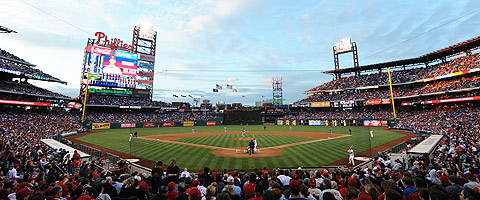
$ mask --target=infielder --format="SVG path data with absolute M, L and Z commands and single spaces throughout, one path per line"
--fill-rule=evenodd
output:
M 242 135 L 243 138 L 245 138 L 246 134 L 246 130 L 244 128 Z
M 227 128 L 228 127 L 224 126 L 224 132 L 227 132 Z
M 354 157 L 354 152 L 352 148 L 353 145 L 349 147 L 347 152 L 349 153 L 349 164 L 352 164 L 352 166 L 355 166 Z

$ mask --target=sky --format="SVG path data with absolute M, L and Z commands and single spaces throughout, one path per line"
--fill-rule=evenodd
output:
M 415 57 L 479 36 L 480 30 L 480 9 L 476 0 L 447 1 L 443 0 L 427 1 L 383 1 L 379 0 L 367 1 L 331 1 L 245 0 L 149 0 L 141 1 L 119 0 L 88 0 L 83 1 L 63 0 L 0 0 L 0 25 L 14 30 L 19 33 L 0 34 L 0 47 L 34 64 L 43 71 L 68 82 L 68 85 L 31 81 L 35 85 L 73 97 L 79 95 L 80 81 L 84 49 L 88 38 L 94 38 L 95 32 L 103 32 L 110 37 L 119 38 L 126 42 L 131 43 L 133 27 L 140 24 L 144 27 L 153 26 L 157 33 L 157 41 L 153 99 L 169 102 L 176 101 L 192 102 L 190 98 L 174 98 L 173 95 L 182 95 L 214 101 L 224 100 L 228 103 L 241 103 L 252 106 L 257 101 L 272 99 L 272 77 L 282 77 L 285 103 L 291 103 L 307 97 L 303 92 L 329 81 L 333 80 L 333 76 L 322 72 L 334 69 L 332 48 L 339 39 L 348 38 L 357 43 L 360 66 L 370 64 Z M 353 66 L 352 53 L 340 55 L 340 69 Z M 211 92 L 217 83 L 225 88 L 217 93 Z M 238 92 L 226 89 L 227 84 L 232 85 Z

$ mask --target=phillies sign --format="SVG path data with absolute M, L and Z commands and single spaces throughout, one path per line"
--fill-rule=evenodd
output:
M 115 47 L 117 48 L 121 48 L 129 50 L 132 50 L 132 45 L 131 45 L 124 43 L 123 42 L 123 41 L 117 38 L 112 38 L 109 40 L 107 36 L 102 32 L 97 32 L 96 31 L 95 36 L 97 36 L 97 40 L 96 42 L 98 45 Z

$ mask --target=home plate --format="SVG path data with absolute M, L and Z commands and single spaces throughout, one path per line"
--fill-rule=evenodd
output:
M 371 158 L 365 157 L 354 157 L 355 160 L 366 161 L 367 161 Z

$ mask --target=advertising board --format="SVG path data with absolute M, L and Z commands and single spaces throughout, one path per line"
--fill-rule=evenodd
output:
M 321 120 L 309 120 L 309 126 L 321 126 L 322 125 Z
M 110 123 L 93 123 L 92 125 L 92 129 L 110 129 Z
M 377 99 L 368 99 L 364 101 L 364 105 L 382 105 L 391 104 L 391 99 L 389 98 L 381 98 Z
M 136 128 L 136 123 L 121 123 L 121 128 Z
M 174 122 L 163 122 L 163 125 L 161 126 L 166 127 L 173 127 L 174 126 Z
M 135 88 L 136 84 L 137 69 L 138 63 L 138 54 L 135 54 L 124 51 L 117 50 L 101 47 L 88 45 L 86 54 L 85 55 L 85 60 L 82 84 L 86 84 L 88 76 L 89 78 L 89 84 L 94 85 L 103 86 L 130 88 Z
M 381 126 L 381 121 L 379 120 L 364 120 L 364 126 L 370 126 L 377 127 Z
M 206 125 L 209 126 L 216 126 L 216 121 L 207 121 Z
M 328 101 L 324 101 L 326 102 L 311 102 L 310 108 L 311 107 L 330 107 L 330 102 Z
M 183 126 L 194 126 L 194 121 L 184 121 L 183 124 Z
M 156 123 L 154 122 L 146 122 L 144 123 L 143 124 L 143 128 L 149 128 L 156 127 Z

